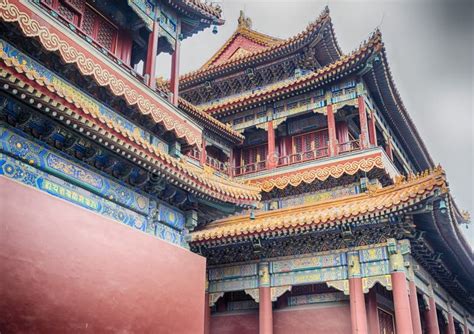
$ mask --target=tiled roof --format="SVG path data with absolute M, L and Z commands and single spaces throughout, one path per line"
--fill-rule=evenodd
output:
M 193 117 L 203 122 L 204 125 L 211 127 L 219 132 L 223 135 L 237 143 L 243 142 L 244 136 L 233 129 L 232 126 L 223 123 L 212 116 L 191 103 L 180 97 L 179 97 L 178 101 L 178 105 L 181 109 L 189 114 Z M 167 94 L 171 93 L 168 87 L 169 82 L 160 77 L 156 79 L 157 85 L 157 90 Z
M 32 88 L 30 92 L 35 92 L 38 97 L 47 94 L 64 101 L 69 104 L 67 114 L 72 117 L 76 116 L 92 128 L 91 121 L 109 138 L 115 138 L 122 145 L 145 159 L 160 170 L 177 179 L 180 183 L 212 198 L 227 202 L 247 204 L 260 200 L 260 191 L 258 187 L 244 184 L 239 181 L 209 173 L 182 160 L 173 157 L 145 141 L 138 135 L 128 130 L 122 125 L 104 118 L 93 109 L 89 108 L 87 103 L 76 96 L 73 90 L 63 89 L 52 84 L 45 85 L 45 77 L 19 62 L 17 58 L 7 56 L 1 51 L 0 56 L 0 77 L 7 78 L 11 84 L 18 82 L 21 87 L 29 87 L 28 81 L 37 87 L 43 87 L 42 91 Z
M 235 50 L 242 48 L 248 53 L 255 52 L 264 49 L 281 42 L 281 39 L 270 36 L 251 29 L 251 23 L 250 19 L 245 17 L 242 10 L 238 22 L 238 26 L 235 32 L 231 36 L 223 45 L 201 68 L 202 69 L 206 68 L 214 64 L 219 63 L 234 57 L 235 54 L 223 59 L 222 54 L 227 50 L 233 46 Z M 246 47 L 246 41 L 253 44 L 251 47 Z
M 234 57 L 222 62 L 214 64 L 208 64 L 208 66 L 204 66 L 198 70 L 188 73 L 180 77 L 180 84 L 185 84 L 189 81 L 203 77 L 206 75 L 219 72 L 230 67 L 248 63 L 252 60 L 265 59 L 269 56 L 274 55 L 280 55 L 290 51 L 292 51 L 302 46 L 307 41 L 308 37 L 315 36 L 326 23 L 330 24 L 331 20 L 329 14 L 329 10 L 327 6 L 316 21 L 312 23 L 302 32 L 290 38 L 273 43 L 267 47 L 261 49 L 254 52 L 245 53 L 238 57 Z M 342 53 L 334 38 L 334 49 L 339 57 Z M 254 35 L 255 38 L 261 38 L 262 33 L 258 37 Z M 331 32 L 334 37 L 334 35 L 331 24 Z
M 376 31 L 367 42 L 350 54 L 343 56 L 338 60 L 328 65 L 308 74 L 296 79 L 277 83 L 270 85 L 261 90 L 222 100 L 218 103 L 212 104 L 202 108 L 203 111 L 213 114 L 218 114 L 227 110 L 235 108 L 239 108 L 247 104 L 264 100 L 299 89 L 309 87 L 319 83 L 322 83 L 330 77 L 337 75 L 347 68 L 354 67 L 369 56 L 381 50 L 383 47 L 380 31 Z
M 253 235 L 269 234 L 276 235 L 285 230 L 296 230 L 305 231 L 336 226 L 350 220 L 396 211 L 416 203 L 430 196 L 436 191 L 440 194 L 448 192 L 447 182 L 444 171 L 440 167 L 417 176 L 413 176 L 406 180 L 399 178 L 394 185 L 383 188 L 370 189 L 365 193 L 293 207 L 270 211 L 255 213 L 255 219 L 251 219 L 249 215 L 240 215 L 213 222 L 202 229 L 191 234 L 193 242 L 205 242 L 225 238 L 242 238 Z

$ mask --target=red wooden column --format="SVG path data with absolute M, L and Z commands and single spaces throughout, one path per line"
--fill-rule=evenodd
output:
M 333 106 L 334 105 L 330 104 L 327 107 L 327 121 L 328 125 L 329 147 L 329 155 L 332 156 L 336 156 L 338 153 L 338 146 L 336 132 L 336 127 L 335 118 L 333 110 Z
M 145 65 L 145 75 L 149 76 L 147 85 L 154 90 L 156 87 L 156 81 L 155 77 L 156 73 L 156 61 L 158 46 L 159 28 L 159 24 L 156 20 L 153 25 L 153 31 L 149 35 L 147 50 L 147 55 Z
M 259 263 L 259 334 L 273 334 L 273 319 L 272 310 L 271 291 L 270 282 L 269 265 L 267 262 Z
M 205 166 L 206 164 L 207 155 L 206 148 L 206 141 L 204 137 L 202 139 L 202 145 L 200 157 L 200 162 L 201 166 Z
M 416 286 L 416 285 L 413 278 L 409 283 L 410 297 L 409 295 L 410 303 L 410 308 L 412 320 L 413 333 L 416 334 L 422 334 L 422 332 L 420 314 L 418 303 L 417 291 Z
M 180 44 L 181 26 L 181 22 L 179 17 L 177 21 L 176 36 L 175 49 L 172 57 L 171 74 L 170 85 L 170 89 L 173 95 L 172 100 L 173 105 L 178 106 L 179 75 L 180 55 Z
M 404 259 L 402 253 L 402 247 L 406 248 L 406 244 L 407 240 L 402 240 L 403 244 L 391 238 L 388 242 L 389 257 L 391 272 L 393 298 L 395 314 L 396 333 L 413 334 L 413 329 L 408 291 L 407 277 L 406 277 L 404 265 Z
M 211 314 L 209 303 L 209 295 L 207 290 L 205 293 L 204 316 L 205 316 L 204 323 L 204 334 L 210 334 L 210 330 Z
M 456 334 L 455 332 L 454 319 L 451 308 L 452 307 L 448 306 L 448 319 L 447 330 L 447 334 Z
M 369 292 L 367 296 L 367 313 L 368 325 L 369 333 L 372 334 L 379 334 L 380 332 L 380 327 L 378 315 L 376 292 L 374 288 L 372 288 Z
M 393 150 L 392 143 L 391 139 L 389 135 L 387 135 L 386 140 L 386 145 L 385 150 L 387 154 L 391 161 L 392 159 L 393 161 Z
M 361 133 L 360 134 L 360 144 L 362 149 L 364 149 L 368 147 L 368 141 L 369 135 L 368 128 L 367 113 L 366 113 L 364 97 L 363 95 L 362 95 L 358 97 L 358 109 L 359 113 L 360 129 Z
M 427 327 L 427 333 L 430 334 L 440 334 L 438 320 L 436 309 L 436 304 L 434 298 L 435 297 L 430 296 L 427 310 L 425 312 L 425 319 Z
M 375 116 L 373 111 L 371 111 L 370 114 L 368 127 L 369 135 L 369 142 L 371 147 L 375 147 L 377 144 L 376 124 Z
M 362 281 L 360 269 L 360 264 L 358 254 L 357 252 L 348 254 L 349 260 L 349 267 L 348 271 L 349 277 L 349 291 L 350 301 L 351 323 L 351 334 L 368 334 L 367 317 L 364 296 L 362 286 Z
M 267 169 L 274 169 L 277 165 L 277 161 L 275 151 L 275 131 L 273 127 L 273 121 L 271 120 L 267 122 L 267 129 L 268 127 L 267 133 L 268 145 L 267 164 L 266 162 Z

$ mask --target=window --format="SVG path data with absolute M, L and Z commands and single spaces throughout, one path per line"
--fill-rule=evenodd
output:
M 117 36 L 117 28 L 93 8 L 83 0 L 41 0 L 41 3 L 50 9 L 55 11 L 61 18 L 69 22 L 80 29 L 84 33 L 104 48 L 111 52 L 114 52 Z
M 327 143 L 328 139 L 328 131 L 329 130 L 325 129 L 314 132 L 311 132 L 293 137 L 293 149 L 292 162 L 304 161 L 326 156 L 328 155 Z

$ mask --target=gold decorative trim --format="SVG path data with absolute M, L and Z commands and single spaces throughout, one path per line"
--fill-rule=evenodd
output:
M 257 288 L 255 289 L 248 289 L 244 290 L 245 293 L 252 297 L 252 298 L 255 302 L 259 303 L 259 289 Z
M 248 182 L 259 187 L 264 191 L 268 192 L 275 188 L 283 189 L 289 185 L 296 187 L 303 182 L 310 184 L 316 180 L 324 181 L 330 177 L 339 178 L 344 174 L 353 175 L 360 171 L 368 172 L 374 168 L 384 168 L 382 157 L 381 155 L 375 157 L 365 158 L 355 161 L 350 161 L 328 166 L 317 167 L 292 174 L 279 176 L 273 178 L 261 180 L 252 180 Z
M 24 34 L 28 37 L 37 37 L 45 49 L 49 51 L 58 51 L 65 62 L 76 64 L 83 75 L 93 76 L 98 84 L 102 86 L 108 86 L 115 96 L 123 96 L 130 105 L 137 105 L 138 109 L 145 115 L 150 115 L 155 122 L 163 124 L 167 130 L 174 131 L 179 138 L 185 138 L 190 145 L 196 144 L 200 148 L 202 139 L 198 129 L 192 127 L 183 120 L 178 120 L 173 116 L 171 112 L 160 106 L 150 99 L 147 98 L 135 89 L 133 85 L 129 84 L 100 65 L 101 62 L 87 57 L 84 53 L 76 49 L 67 42 L 59 37 L 56 33 L 52 33 L 49 29 L 30 17 L 27 13 L 23 12 L 15 5 L 6 0 L 0 0 L 0 18 L 7 22 L 17 22 Z
M 383 286 L 388 290 L 391 291 L 392 289 L 392 285 L 391 276 L 389 275 L 380 275 L 378 276 L 366 277 L 362 278 L 362 283 L 363 291 L 364 293 L 368 293 L 371 288 L 377 283 L 381 284 Z
M 336 281 L 330 281 L 325 283 L 328 285 L 326 286 L 335 288 L 335 289 L 343 292 L 345 296 L 346 295 L 349 295 L 349 280 L 338 280 Z
M 291 285 L 285 285 L 287 286 L 272 287 L 271 290 L 271 300 L 274 301 L 275 301 L 286 292 L 289 291 L 291 291 L 292 287 Z
M 306 231 L 333 227 L 351 220 L 384 214 L 390 211 L 400 210 L 407 206 L 423 200 L 435 192 L 444 193 L 448 191 L 446 179 L 444 172 L 441 168 L 436 168 L 428 174 L 423 173 L 418 176 L 410 176 L 407 181 L 375 190 L 371 193 L 364 193 L 325 200 L 318 202 L 274 210 L 257 212 L 252 220 L 247 214 L 225 218 L 208 224 L 201 230 L 191 233 L 192 242 L 204 242 L 217 239 L 225 239 L 235 241 L 241 238 L 247 238 L 256 234 L 266 235 L 275 234 L 280 235 L 281 231 L 292 233 L 299 230 Z M 405 248 L 405 253 L 409 250 Z
M 218 299 L 224 295 L 224 292 L 218 292 L 214 293 L 209 293 L 209 307 L 210 307 L 214 306 Z

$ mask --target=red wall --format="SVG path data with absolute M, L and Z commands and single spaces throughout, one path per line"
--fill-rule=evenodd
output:
M 211 316 L 211 334 L 258 334 L 258 329 L 259 325 L 258 318 L 258 310 L 250 313 L 243 313 L 239 314 L 233 313 L 228 313 Z
M 311 305 L 274 310 L 273 315 L 273 324 L 274 334 L 290 334 L 294 333 L 303 334 L 351 334 L 350 308 L 348 303 L 344 304 L 320 306 Z M 211 334 L 258 334 L 258 312 L 253 313 L 237 314 L 230 313 L 217 315 L 213 315 L 211 319 Z
M 351 324 L 349 304 L 322 307 L 313 305 L 290 308 L 274 311 L 273 315 L 274 327 L 274 334 L 286 334 L 290 333 L 307 334 L 351 334 Z
M 202 333 L 204 314 L 205 259 L 190 252 L 68 203 L 0 176 L 0 333 L 21 332 L 64 333 L 73 331 L 137 333 Z

